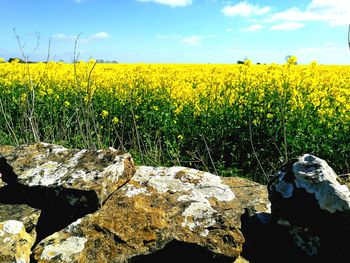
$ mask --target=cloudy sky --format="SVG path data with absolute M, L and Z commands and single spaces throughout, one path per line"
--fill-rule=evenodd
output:
M 81 59 L 86 60 L 90 58 L 118 61 L 128 63 L 140 62 L 149 63 L 231 63 L 248 58 L 257 63 L 283 63 L 287 55 L 297 55 L 299 63 L 310 63 L 313 59 L 323 64 L 350 64 L 350 52 L 347 41 L 347 33 L 350 20 L 350 0 L 249 0 L 245 1 L 235 0 L 230 1 L 210 0 L 1 0 L 0 31 L 0 57 L 7 59 L 11 57 L 19 57 L 21 53 L 13 29 L 15 28 L 26 54 L 31 54 L 40 34 L 39 47 L 31 56 L 31 60 L 46 60 L 49 43 L 51 39 L 50 56 L 52 60 L 64 59 L 67 63 L 73 59 L 74 42 L 79 34 L 78 49 Z

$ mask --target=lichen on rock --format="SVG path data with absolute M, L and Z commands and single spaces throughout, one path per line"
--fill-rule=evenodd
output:
M 74 254 L 76 254 L 80 252 L 84 249 L 84 245 L 87 240 L 88 239 L 84 238 L 72 236 L 73 237 L 68 237 L 66 240 L 59 244 L 55 245 L 50 245 L 46 246 L 41 255 L 41 259 L 46 260 L 50 260 L 54 258 L 55 257 L 62 258 L 60 259 L 64 262 L 73 262 L 74 260 Z
M 306 190 L 306 192 L 314 194 L 318 202 L 321 209 L 325 209 L 331 213 L 338 211 L 350 210 L 350 191 L 346 185 L 341 185 L 335 172 L 324 160 L 309 154 L 304 154 L 299 160 L 293 164 L 293 171 L 295 178 L 295 186 L 298 188 L 302 188 Z
M 52 249 L 72 237 L 77 237 L 87 239 L 81 252 L 74 254 L 74 262 L 84 261 L 97 262 L 125 262 L 161 251 L 165 253 L 172 253 L 173 246 L 167 244 L 181 244 L 180 247 L 187 247 L 191 251 L 193 243 L 209 252 L 217 258 L 223 257 L 232 261 L 239 256 L 245 239 L 240 231 L 241 223 L 241 218 L 245 208 L 249 207 L 251 211 L 267 211 L 268 204 L 265 187 L 241 178 L 221 178 L 212 174 L 182 167 L 158 168 L 142 166 L 137 168 L 136 172 L 132 179 L 109 198 L 101 209 L 73 223 L 64 229 L 48 237 L 38 244 L 34 251 L 35 257 L 40 263 Z M 61 258 L 52 257 L 52 262 L 68 262 Z
M 0 146 L 0 155 L 4 156 L 18 178 L 12 179 L 23 185 L 31 187 L 35 186 L 56 187 L 61 187 L 67 189 L 75 189 L 87 191 L 95 191 L 96 195 L 100 200 L 101 204 L 112 193 L 131 178 L 135 171 L 133 161 L 129 153 L 121 153 L 112 148 L 95 151 L 89 150 L 68 149 L 58 145 L 43 143 L 35 143 L 37 144 L 24 145 L 17 147 L 6 147 Z
M 9 221 L 0 222 L 0 262 L 25 262 L 29 263 L 30 259 L 31 252 L 31 248 L 36 240 L 32 236 L 25 231 L 25 228 L 23 223 L 19 221 L 13 220 L 7 220 Z

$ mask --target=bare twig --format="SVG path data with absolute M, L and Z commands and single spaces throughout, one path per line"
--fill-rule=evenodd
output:
M 34 86 L 32 80 L 29 64 L 29 57 L 33 54 L 34 54 L 38 47 L 39 47 L 40 41 L 40 36 L 41 35 L 37 34 L 37 42 L 34 48 L 30 54 L 26 55 L 24 51 L 25 44 L 22 44 L 19 36 L 17 33 L 15 28 L 13 28 L 20 50 L 25 61 L 29 86 L 29 88 L 31 92 L 31 101 L 32 102 L 28 103 L 28 107 L 29 115 L 27 115 L 32 132 L 35 141 L 38 142 L 40 141 L 40 138 L 38 130 L 38 126 L 36 122 L 35 105 L 35 93 Z
M 139 133 L 139 132 L 136 121 L 136 117 L 134 113 L 133 106 L 131 103 L 131 110 L 133 121 L 133 122 L 135 129 L 137 140 L 138 145 L 141 157 L 142 162 L 143 164 L 145 163 L 142 149 L 141 144 L 141 139 Z
M 216 175 L 218 175 L 218 173 L 215 166 L 214 162 L 211 155 L 210 150 L 208 146 L 207 142 L 204 136 L 203 137 L 203 133 L 201 136 L 205 144 L 206 149 L 211 162 Z
M 13 125 L 11 121 L 12 120 L 8 120 L 3 106 L 2 100 L 0 97 L 0 107 L 1 113 L 3 116 L 5 120 L 6 126 L 10 134 L 12 134 L 12 136 L 14 140 L 16 145 L 19 145 L 18 140 L 16 134 L 13 129 Z
M 254 146 L 253 139 L 252 129 L 251 124 L 251 120 L 249 116 L 249 134 L 251 147 L 254 155 L 257 161 L 260 168 L 261 169 L 266 180 L 268 180 L 268 177 L 259 159 L 256 151 Z

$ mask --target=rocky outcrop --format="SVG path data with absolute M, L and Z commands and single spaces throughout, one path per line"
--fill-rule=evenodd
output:
M 115 193 L 111 197 L 100 210 L 73 223 L 61 231 L 44 239 L 34 250 L 36 261 L 41 262 L 51 261 L 56 262 L 124 262 L 133 261 L 149 262 L 153 259 L 185 259 L 192 253 L 198 253 L 196 257 L 200 258 L 204 256 L 204 263 L 209 259 L 213 262 L 231 262 L 240 255 L 244 239 L 240 230 L 241 224 L 240 219 L 246 208 L 253 213 L 260 211 L 267 211 L 268 207 L 267 195 L 263 186 L 240 178 L 221 178 L 212 174 L 181 167 L 163 168 L 139 167 L 130 182 Z M 65 246 L 74 247 L 66 242 L 75 244 L 75 250 L 65 250 Z

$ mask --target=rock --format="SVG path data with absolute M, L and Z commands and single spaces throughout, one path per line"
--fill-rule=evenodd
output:
M 346 257 L 347 247 L 350 240 L 350 192 L 347 186 L 340 183 L 340 179 L 333 170 L 324 160 L 308 154 L 305 154 L 293 163 L 283 166 L 274 178 L 268 183 L 269 199 L 271 202 L 271 214 L 273 222 L 284 226 L 288 231 L 291 238 L 298 247 L 308 256 L 322 260 L 330 260 L 338 262 L 348 262 L 348 258 Z
M 30 262 L 31 248 L 35 241 L 35 240 L 31 235 L 26 232 L 24 224 L 22 222 L 15 220 L 7 220 L 9 221 L 0 222 L 0 262 L 22 262 L 20 263 Z
M 40 219 L 36 227 L 37 239 L 40 240 L 53 233 L 60 230 L 84 215 L 95 212 L 111 194 L 128 181 L 135 172 L 133 161 L 129 154 L 121 154 L 113 148 L 95 151 L 87 150 L 67 149 L 61 146 L 41 143 L 16 147 L 0 146 L 0 177 L 2 181 L 2 187 L 0 187 L 0 203 L 9 205 L 24 204 L 37 209 L 41 211 Z
M 0 202 L 0 222 L 2 222 L 12 220 L 18 221 L 23 223 L 26 232 L 30 234 L 32 236 L 33 240 L 36 240 L 36 228 L 39 218 L 41 211 L 38 209 L 33 208 L 27 205 L 21 204 L 1 204 Z
M 252 215 L 259 212 L 267 212 L 269 208 L 266 187 L 242 178 L 221 178 L 212 174 L 182 167 L 156 168 L 140 166 L 130 181 L 113 194 L 106 202 L 101 209 L 78 220 L 60 231 L 55 233 L 41 241 L 34 249 L 34 258 L 39 262 L 160 262 L 179 260 L 187 261 L 194 256 L 197 260 L 207 262 L 233 262 L 241 253 L 244 240 L 241 230 L 241 216 L 246 212 Z
M 0 156 L 5 157 L 8 163 L 13 169 L 14 174 L 1 179 L 8 184 L 13 184 L 17 182 L 25 186 L 31 187 L 35 186 L 54 187 L 59 187 L 67 189 L 76 189 L 86 191 L 94 191 L 102 204 L 108 197 L 113 192 L 128 181 L 135 172 L 133 161 L 130 154 L 121 154 L 116 150 L 112 148 L 97 151 L 87 150 L 68 149 L 57 145 L 41 143 L 26 145 L 18 147 L 0 147 Z
M 249 261 L 244 258 L 245 257 L 240 256 L 233 262 L 236 263 L 249 263 Z
M 17 204 L 0 204 L 0 262 L 29 262 L 32 247 L 36 240 L 36 228 L 40 214 L 40 210 L 25 205 Z

